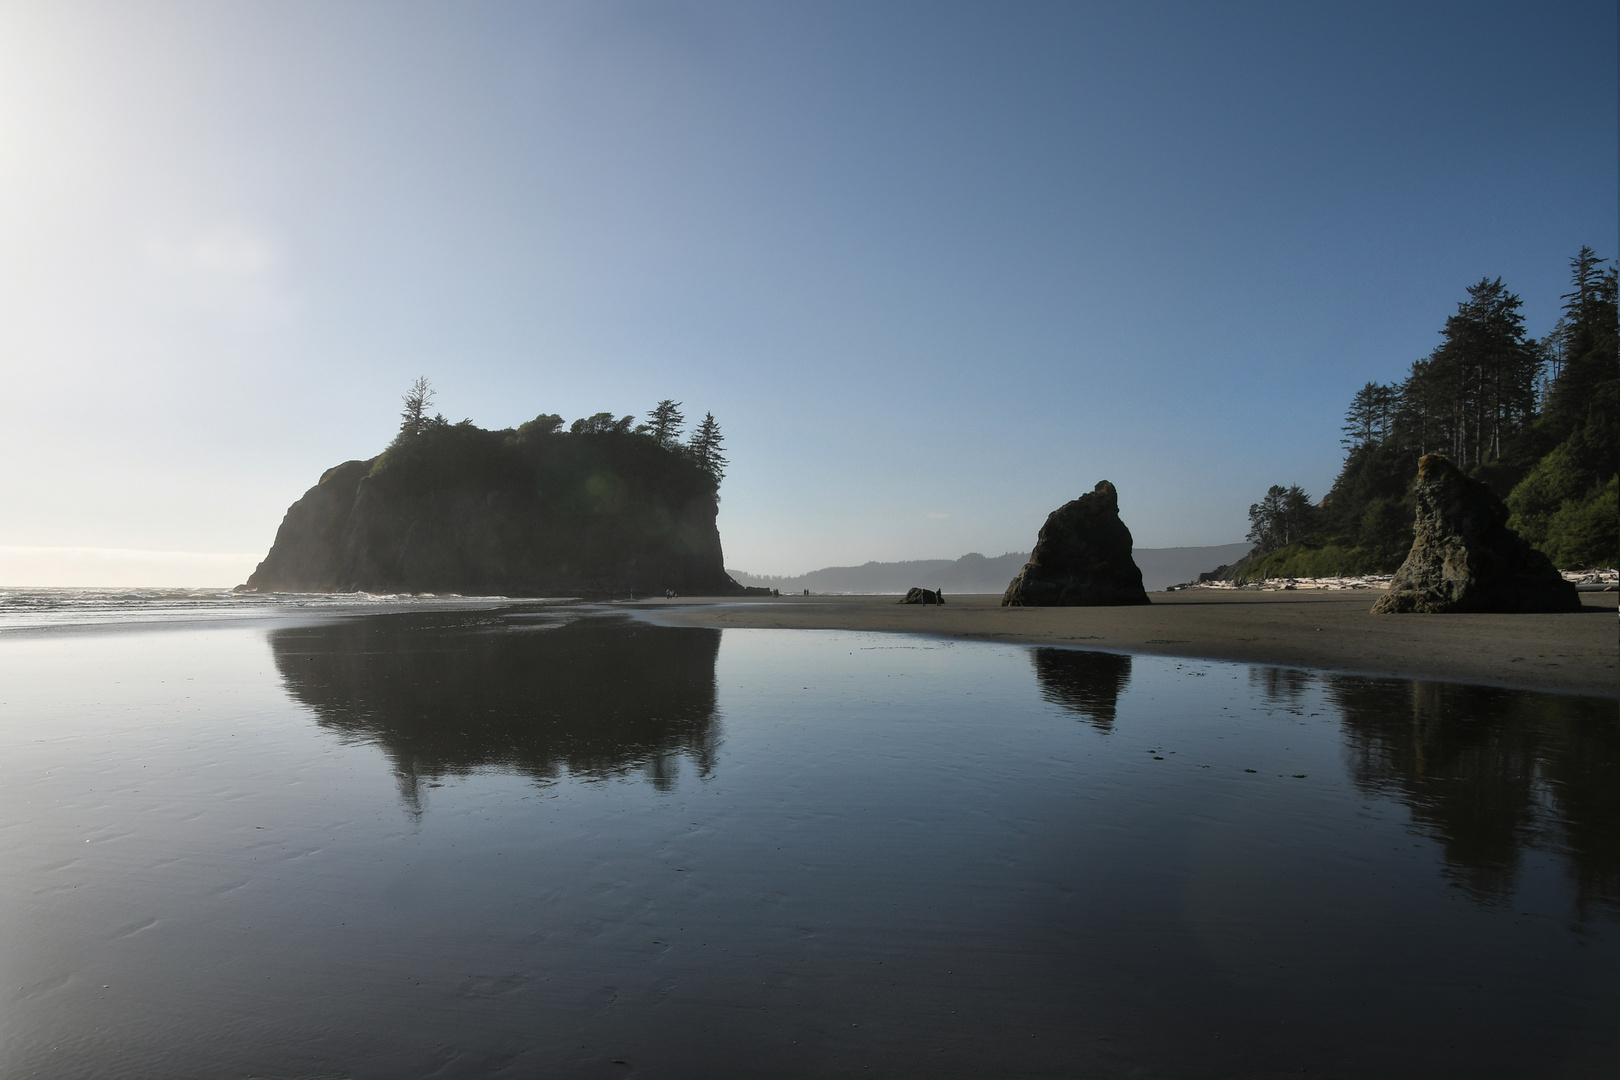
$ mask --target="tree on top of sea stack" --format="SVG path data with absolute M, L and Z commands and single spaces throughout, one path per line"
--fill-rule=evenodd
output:
M 648 423 L 638 426 L 637 431 L 652 436 L 660 446 L 668 448 L 677 444 L 684 425 L 684 416 L 679 409 L 681 402 L 666 399 L 659 402 L 655 408 L 648 413 Z
M 436 395 L 426 376 L 419 376 L 413 383 L 403 398 L 403 406 L 399 432 L 401 436 L 413 436 L 418 434 L 431 422 L 426 413 Z
M 728 459 L 722 453 L 724 442 L 720 427 L 711 413 L 706 413 L 704 419 L 693 436 L 688 446 L 688 451 L 699 466 L 710 477 L 717 489 L 723 479 Z
M 1133 537 L 1119 517 L 1117 491 L 1107 480 L 1098 482 L 1094 490 L 1052 512 L 1042 527 L 1028 563 L 1006 589 L 1002 606 L 1101 606 L 1150 604 L 1142 583 L 1142 576 L 1132 557 Z
M 1417 509 L 1412 550 L 1391 581 L 1389 593 L 1372 606 L 1373 613 L 1525 612 L 1560 612 L 1580 609 L 1576 587 L 1564 580 L 1548 558 L 1507 526 L 1508 510 L 1487 485 L 1462 473 L 1449 459 L 1436 453 L 1421 458 L 1414 493 Z

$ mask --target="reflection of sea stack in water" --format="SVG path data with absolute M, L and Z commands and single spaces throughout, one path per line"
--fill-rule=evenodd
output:
M 1093 606 L 1150 604 L 1143 587 L 1141 572 L 1132 559 L 1133 538 L 1119 516 L 1116 488 L 1106 480 L 1099 482 L 1094 490 L 1052 512 L 1042 527 L 1028 563 L 1008 587 L 1002 599 L 1003 606 Z
M 584 619 L 560 624 L 547 619 L 516 619 L 492 627 L 487 612 L 425 615 L 384 615 L 277 630 L 270 635 L 271 652 L 288 693 L 313 709 L 320 725 L 381 746 L 392 760 L 406 801 L 418 809 L 421 782 L 486 769 L 509 771 L 546 781 L 565 774 L 605 779 L 641 769 L 660 790 L 673 787 L 679 755 L 689 758 L 703 776 L 713 771 L 719 740 L 714 676 L 721 632 Z
M 1042 695 L 1046 700 L 1084 717 L 1102 732 L 1110 731 L 1116 718 L 1117 701 L 1129 681 L 1131 673 L 1131 656 L 1061 648 L 1035 648 L 1031 653 Z
M 1413 547 L 1391 581 L 1388 594 L 1372 606 L 1373 613 L 1524 612 L 1555 612 L 1579 610 L 1580 604 L 1575 586 L 1563 580 L 1548 558 L 1507 527 L 1508 509 L 1485 484 L 1466 476 L 1442 455 L 1431 454 L 1421 458 L 1415 493 L 1417 508 Z

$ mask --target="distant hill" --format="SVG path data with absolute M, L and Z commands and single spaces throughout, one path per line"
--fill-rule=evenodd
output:
M 1246 542 L 1206 547 L 1177 547 L 1158 549 L 1133 549 L 1133 557 L 1144 576 L 1144 588 L 1150 591 L 1162 590 L 1170 585 L 1195 581 L 1200 574 L 1234 562 L 1248 554 L 1252 546 Z
M 918 560 L 823 568 L 798 576 L 762 576 L 729 569 L 728 575 L 744 586 L 774 588 L 786 593 L 799 593 L 806 589 L 815 594 L 902 594 L 913 586 L 939 589 L 947 593 L 1002 593 L 1030 556 L 1026 553 L 1009 553 L 992 558 L 974 552 L 955 560 Z M 1249 552 L 1248 543 L 1215 546 L 1133 550 L 1133 557 L 1143 574 L 1145 589 L 1152 591 L 1196 579 L 1199 574 L 1233 562 Z

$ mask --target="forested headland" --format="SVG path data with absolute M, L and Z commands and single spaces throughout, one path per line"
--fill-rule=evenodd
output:
M 709 413 L 684 443 L 680 402 L 662 401 L 639 426 L 634 417 L 600 413 L 565 426 L 561 416 L 545 413 L 515 428 L 493 431 L 427 413 L 433 394 L 423 379 L 407 394 L 399 433 L 382 455 L 336 466 L 289 509 L 270 552 L 243 588 L 258 591 L 363 591 L 526 596 L 647 594 L 671 589 L 682 593 L 731 594 L 741 590 L 725 573 L 716 522 L 719 488 L 727 465 L 719 425 Z
M 1343 428 L 1344 466 L 1319 504 L 1298 486 L 1274 485 L 1250 510 L 1252 554 L 1222 574 L 1234 578 L 1326 576 L 1393 572 L 1411 547 L 1415 512 L 1411 491 L 1420 457 L 1441 452 L 1504 499 L 1511 513 L 1509 525 L 1565 570 L 1620 564 L 1620 329 L 1616 266 L 1584 247 L 1571 261 L 1572 286 L 1557 324 L 1540 339 L 1527 336 L 1519 298 L 1498 278 L 1478 281 L 1444 324 L 1440 344 L 1398 383 L 1368 383 L 1353 396 Z

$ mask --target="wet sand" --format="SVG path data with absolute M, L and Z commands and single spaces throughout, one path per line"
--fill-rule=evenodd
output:
M 921 633 L 955 638 L 1077 647 L 1505 686 L 1620 699 L 1620 639 L 1616 625 L 1617 593 L 1582 593 L 1582 612 L 1547 615 L 1371 615 L 1369 609 L 1383 591 L 1371 590 L 1264 592 L 1197 590 L 1151 594 L 1151 606 L 1099 608 L 1002 608 L 996 595 L 951 596 L 943 607 L 899 605 L 895 596 L 805 597 L 653 600 L 623 605 L 663 624 L 728 628 L 789 628 Z

